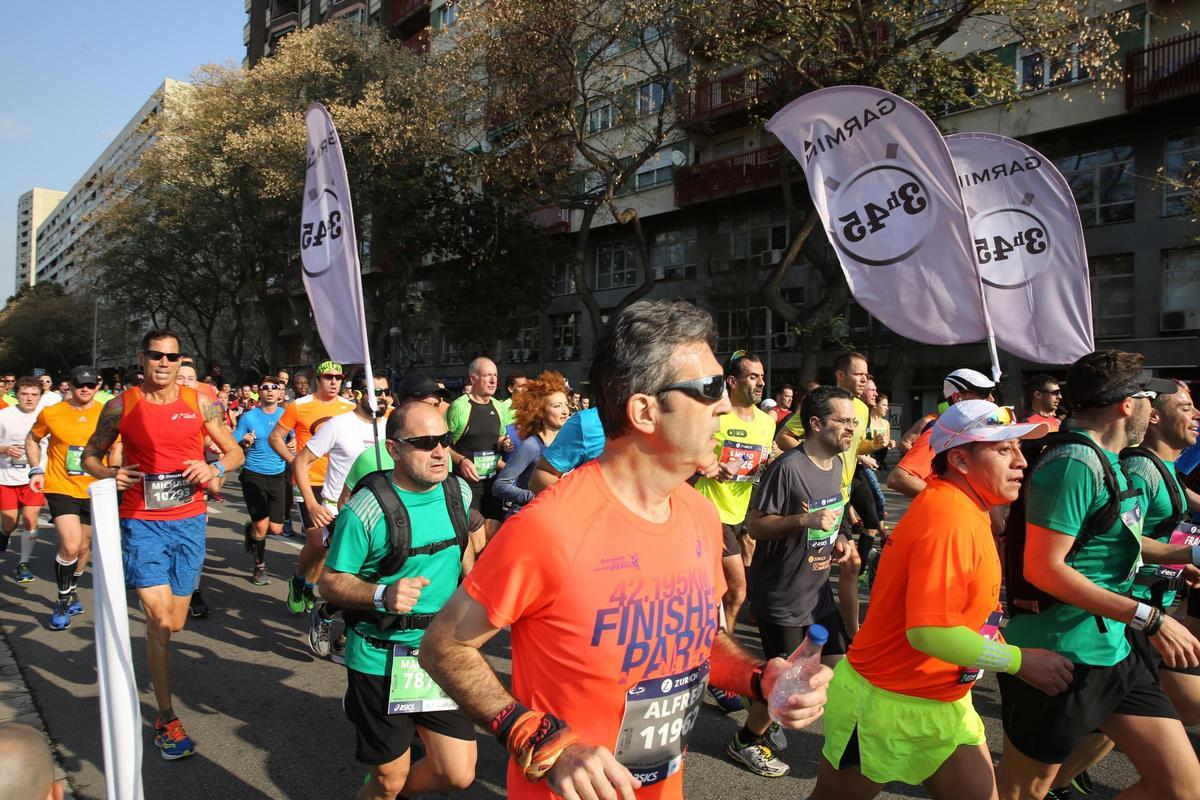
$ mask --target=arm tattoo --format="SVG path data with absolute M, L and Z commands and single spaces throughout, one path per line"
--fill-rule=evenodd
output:
M 119 426 L 122 419 L 123 405 L 119 397 L 107 403 L 104 407 L 98 420 L 96 429 L 85 446 L 83 458 L 93 457 L 99 459 L 103 459 L 117 439 Z
M 202 416 L 205 423 L 221 420 L 222 416 L 222 411 L 217 405 L 206 398 L 201 398 Z

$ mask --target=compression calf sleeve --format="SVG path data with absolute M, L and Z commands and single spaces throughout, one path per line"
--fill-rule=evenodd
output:
M 25 563 L 30 561 L 37 539 L 37 531 L 25 531 L 22 536 L 20 550 L 20 562 Z
M 260 564 L 264 563 L 265 557 L 265 539 L 257 539 L 252 541 L 254 559 L 256 564 Z
M 73 590 L 74 567 L 77 563 L 77 559 L 69 562 L 64 562 L 59 556 L 55 556 L 55 574 L 59 594 L 64 595 L 68 594 Z
M 906 633 L 909 642 L 915 649 L 940 660 L 966 668 L 987 669 L 1014 674 L 1021 668 L 1021 652 L 1019 648 L 999 641 L 992 641 L 964 626 L 948 627 L 925 626 L 909 628 Z

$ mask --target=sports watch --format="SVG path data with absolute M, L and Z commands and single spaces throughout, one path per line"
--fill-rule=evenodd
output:
M 373 597 L 374 608 L 379 611 L 386 611 L 385 601 L 384 599 L 387 586 L 383 584 L 377 584 L 375 590 Z

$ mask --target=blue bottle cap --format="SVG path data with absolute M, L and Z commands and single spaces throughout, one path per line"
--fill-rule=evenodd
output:
M 828 630 L 823 626 L 818 624 L 814 624 L 809 627 L 807 634 L 807 638 L 815 644 L 822 646 L 827 643 L 829 637 Z

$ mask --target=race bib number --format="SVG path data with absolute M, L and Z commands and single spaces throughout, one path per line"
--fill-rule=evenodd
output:
M 68 446 L 65 458 L 65 462 L 66 472 L 69 477 L 82 476 L 86 474 L 82 467 L 82 461 L 84 446 L 73 446 Z
M 614 752 L 617 759 L 643 786 L 660 782 L 681 769 L 687 738 L 699 713 L 702 695 L 708 681 L 709 665 L 707 661 L 696 668 L 667 677 L 652 678 L 640 682 L 627 691 L 625 707 Z
M 825 531 L 818 528 L 810 528 L 806 531 L 808 552 L 806 559 L 812 570 L 816 572 L 830 569 L 832 562 L 832 551 L 841 521 L 841 512 L 831 530 Z M 832 497 L 809 501 L 809 511 L 818 511 L 828 508 L 836 507 L 841 511 L 844 507 L 844 501 L 840 494 Z
M 472 453 L 472 460 L 479 478 L 483 479 L 491 477 L 498 472 L 499 455 L 493 451 L 484 451 Z
M 182 472 L 147 474 L 143 476 L 143 485 L 146 510 L 165 510 L 179 507 L 191 502 L 195 494 L 195 487 L 184 478 Z
M 723 444 L 719 459 L 720 463 L 733 470 L 733 477 L 727 478 L 728 482 L 757 482 L 765 468 L 766 462 L 766 453 L 763 446 L 734 440 L 726 439 Z
M 456 710 L 457 706 L 419 665 L 417 657 L 419 650 L 398 644 L 393 646 L 387 669 L 387 683 L 388 689 L 386 714 L 391 715 Z
M 1000 637 L 1000 625 L 1003 614 L 1002 609 L 998 608 L 991 613 L 979 632 L 986 640 L 997 641 Z M 970 683 L 979 679 L 983 675 L 984 669 L 962 668 L 960 672 L 959 683 Z
M 1200 527 L 1184 522 L 1180 522 L 1172 533 L 1169 543 L 1175 546 L 1191 546 L 1200 545 Z M 1163 579 L 1172 580 L 1180 577 L 1186 565 L 1182 564 L 1174 565 L 1159 565 L 1156 570 L 1156 576 Z

